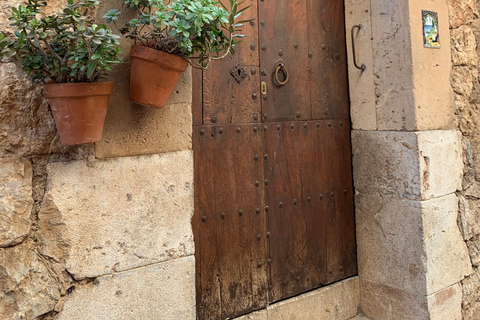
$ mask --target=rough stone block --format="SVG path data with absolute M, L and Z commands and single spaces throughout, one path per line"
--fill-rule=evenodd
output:
M 448 0 L 448 7 L 449 11 L 450 23 L 451 28 L 456 28 L 462 25 L 472 22 L 474 18 L 476 13 L 475 2 L 474 0 Z
M 20 243 L 27 235 L 30 229 L 30 218 L 33 204 L 32 191 L 32 167 L 30 162 L 22 158 L 0 158 L 0 248 L 14 245 Z
M 480 302 L 480 290 L 477 289 L 480 287 L 480 269 L 476 268 L 473 274 L 462 281 L 463 299 L 463 306 L 465 310 L 476 305 L 480 305 L 479 300 Z
M 7 248 L 0 248 L 0 319 L 17 320 L 34 319 L 54 309 L 58 299 L 60 298 L 60 293 L 57 282 L 53 279 L 48 269 L 45 261 L 41 259 L 34 249 L 27 244 L 22 244 Z
M 371 18 L 370 11 L 365 9 L 370 7 L 370 0 L 363 0 L 359 1 L 349 0 L 345 2 L 346 30 L 351 30 L 352 26 L 361 24 L 363 28 L 356 33 L 355 46 L 356 56 L 359 62 L 366 64 L 366 70 L 360 70 L 355 67 L 353 63 L 353 54 L 351 41 L 347 41 L 348 65 L 351 113 L 352 128 L 360 130 L 377 130 L 377 125 L 376 121 L 375 90 L 373 71 L 372 42 L 372 33 Z
M 424 200 L 434 197 L 438 197 L 452 193 L 461 188 L 463 168 L 461 141 L 461 134 L 456 131 L 446 131 L 402 132 L 360 131 L 354 130 L 352 134 L 354 180 L 357 191 L 364 194 L 375 194 L 389 195 L 414 200 Z
M 470 67 L 466 66 L 455 66 L 452 71 L 451 80 L 451 85 L 456 94 L 462 95 L 467 97 L 467 98 L 471 96 L 473 89 L 474 79 L 473 74 Z
M 345 320 L 354 317 L 358 312 L 358 306 L 360 305 L 359 282 L 358 277 L 354 277 L 345 280 L 287 300 L 269 306 L 267 310 L 268 314 L 268 319 L 282 320 L 301 319 L 326 319 Z
M 467 65 L 476 66 L 478 62 L 478 57 L 476 51 L 476 41 L 475 36 L 470 26 L 463 25 L 456 29 L 451 30 L 452 59 L 453 64 L 457 66 L 463 65 Z
M 459 211 L 460 219 L 459 223 L 464 241 L 470 240 L 476 236 L 480 235 L 480 214 L 479 201 L 467 200 L 464 196 L 460 195 L 459 198 Z
M 183 258 L 136 269 L 97 278 L 95 282 L 82 286 L 78 286 L 64 304 L 63 310 L 58 317 L 59 320 L 91 320 L 95 319 L 110 320 L 170 320 L 174 319 L 189 320 L 195 320 L 195 264 L 193 256 Z
M 421 294 L 409 292 L 378 283 L 367 281 L 360 276 L 361 308 L 368 318 L 381 320 L 385 319 L 392 320 L 430 320 L 429 316 L 427 298 Z
M 80 149 L 84 149 L 86 146 L 62 146 L 47 101 L 43 96 L 43 86 L 32 83 L 21 69 L 17 67 L 14 63 L 0 63 L 0 156 L 9 156 L 13 154 L 19 156 L 38 155 L 54 153 L 62 153 L 73 152 Z
M 61 262 L 76 279 L 98 276 L 160 262 L 170 259 L 193 254 L 194 246 L 191 225 L 191 219 L 193 212 L 193 160 L 191 151 L 186 151 L 158 155 L 122 158 L 88 163 L 80 161 L 64 163 L 53 163 L 48 166 L 48 185 L 45 199 L 39 214 L 40 236 L 43 252 Z
M 461 285 L 458 283 L 437 292 L 427 297 L 428 303 L 428 307 L 430 315 L 430 320 L 462 320 L 462 292 Z
M 480 302 L 477 302 L 475 305 L 463 311 L 463 320 L 475 320 L 480 319 Z

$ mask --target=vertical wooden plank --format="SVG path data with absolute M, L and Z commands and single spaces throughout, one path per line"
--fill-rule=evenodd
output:
M 270 234 L 269 242 L 271 266 L 270 271 L 270 279 L 271 289 L 269 297 L 270 301 L 277 301 L 302 292 L 307 278 L 304 264 L 306 259 L 305 240 L 305 225 L 301 197 L 300 161 L 301 145 L 299 141 L 301 130 L 299 123 L 270 123 L 266 132 L 265 145 L 267 158 L 266 165 L 266 176 L 269 181 L 266 191 L 269 209 L 268 220 L 268 226 Z
M 311 95 L 312 111 L 313 119 L 349 119 L 349 97 L 347 71 L 346 38 L 345 33 L 344 0 L 307 0 L 308 6 L 308 44 L 311 55 L 309 61 L 310 83 L 309 87 Z
M 342 190 L 342 196 L 337 198 L 336 209 L 336 215 L 340 215 L 341 226 L 340 227 L 342 239 L 342 262 L 343 270 L 340 278 L 350 277 L 357 274 L 356 236 L 355 231 L 354 194 L 352 172 L 352 157 L 350 133 L 351 134 L 350 126 L 348 121 L 338 121 L 335 139 L 341 147 L 340 151 L 342 155 L 339 159 L 342 168 L 340 181 L 341 185 L 340 190 Z
M 320 287 L 326 282 L 327 254 L 327 248 L 325 204 L 323 198 L 325 179 L 325 174 L 323 148 L 323 144 L 322 139 L 316 139 L 324 135 L 322 133 L 323 128 L 314 121 L 303 123 L 302 135 L 300 141 L 302 144 L 302 159 L 300 167 L 302 180 L 302 200 L 304 204 L 304 212 L 306 224 L 306 259 L 305 268 L 307 272 L 306 290 Z
M 201 69 L 192 68 L 192 114 L 193 126 L 198 126 L 203 124 L 203 73 Z
M 241 20 L 253 19 L 252 23 L 247 23 L 242 27 L 242 31 L 245 36 L 240 43 L 236 45 L 235 55 L 227 57 L 222 61 L 215 61 L 208 70 L 204 71 L 203 80 L 204 91 L 203 114 L 205 124 L 242 124 L 259 122 L 261 113 L 260 94 L 258 39 L 257 0 L 246 0 L 243 6 L 251 6 L 241 14 Z M 235 66 L 245 69 L 246 74 L 246 78 L 239 84 L 230 73 Z M 229 6 L 227 0 L 223 0 L 222 2 Z M 257 94 L 257 98 L 255 100 L 253 94 Z
M 265 268 L 265 229 L 264 218 L 262 223 L 261 208 L 263 204 L 263 187 L 259 180 L 260 166 L 253 156 L 261 151 L 261 139 L 257 131 L 253 131 L 253 126 L 237 125 L 239 126 L 216 126 L 218 132 L 219 150 L 214 170 L 215 178 L 217 217 L 218 255 L 220 290 L 222 305 L 222 319 L 247 313 L 253 311 L 255 306 L 263 307 L 266 293 L 266 281 L 259 281 L 260 269 Z
M 267 99 L 262 102 L 262 112 L 267 115 L 268 121 L 277 121 L 293 119 L 311 119 L 308 67 L 308 48 L 307 15 L 307 2 L 303 0 L 277 0 L 275 1 L 260 1 L 259 5 L 260 35 L 260 53 L 261 69 L 265 71 L 261 79 L 267 83 Z M 289 82 L 283 86 L 278 86 L 275 80 L 275 68 L 278 61 L 283 61 L 289 73 Z M 285 76 L 280 72 L 279 77 L 282 82 Z
M 218 143 L 215 135 L 212 135 L 212 127 L 194 127 L 192 135 L 194 158 L 194 215 L 192 219 L 192 225 L 194 236 L 195 245 L 196 273 L 196 291 L 197 317 L 200 319 L 218 319 L 221 314 L 220 285 L 217 275 L 219 271 L 218 264 L 218 258 L 216 224 L 215 195 L 215 186 L 214 175 L 210 172 L 211 168 L 209 164 L 213 163 L 218 152 Z
M 331 120 L 327 121 L 322 121 L 325 127 L 325 133 L 324 137 L 325 145 L 325 158 L 327 177 L 328 202 L 327 235 L 327 255 L 328 283 L 339 280 L 356 273 L 355 233 L 353 203 L 353 189 L 351 177 L 351 153 L 349 143 L 349 130 L 344 128 L 349 126 L 342 120 Z

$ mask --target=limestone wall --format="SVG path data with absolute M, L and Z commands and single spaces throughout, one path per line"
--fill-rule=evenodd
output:
M 449 4 L 453 69 L 451 80 L 452 87 L 455 93 L 455 108 L 458 119 L 458 126 L 463 136 L 462 140 L 464 152 L 464 171 L 462 187 L 458 193 L 460 213 L 458 223 L 462 231 L 463 238 L 467 245 L 474 273 L 462 281 L 463 289 L 463 316 L 465 320 L 480 319 L 480 173 L 480 89 L 478 73 L 479 65 L 478 55 L 480 50 L 477 45 L 480 41 L 480 28 L 477 10 L 480 6 L 480 1 L 466 0 L 450 0 Z
M 191 70 L 184 74 L 164 109 L 137 106 L 128 102 L 129 57 L 130 42 L 122 41 L 125 62 L 117 67 L 111 77 L 116 82 L 108 112 L 102 141 L 96 144 L 66 147 L 61 146 L 47 101 L 43 98 L 42 87 L 28 80 L 20 69 L 5 58 L 0 64 L 0 319 L 195 319 L 195 283 L 194 246 L 190 220 L 193 213 L 193 160 L 191 148 Z M 7 31 L 10 8 L 24 0 L 0 2 L 0 28 Z M 111 6 L 122 7 L 121 1 L 104 0 L 96 14 L 97 22 Z M 56 10 L 65 1 L 51 0 L 49 10 Z
M 362 71 L 349 64 L 349 71 L 352 125 L 353 170 L 354 174 L 358 258 L 362 312 L 371 319 L 462 320 L 462 285 L 473 273 L 468 250 L 457 222 L 459 215 L 457 193 L 462 187 L 463 162 L 462 135 L 458 128 L 454 93 L 450 82 L 457 85 L 453 90 L 473 91 L 457 74 L 451 72 L 452 53 L 450 48 L 449 9 L 447 1 L 441 0 L 347 0 L 346 4 L 347 32 L 348 36 L 352 26 L 362 24 L 361 29 L 354 34 L 357 60 L 366 64 L 366 70 Z M 422 29 L 422 10 L 438 12 L 441 49 L 424 48 Z M 464 19 L 468 14 L 472 19 L 476 13 L 468 11 L 468 0 L 457 0 L 462 7 L 458 19 Z M 462 63 L 461 73 L 474 77 Z M 349 62 L 353 61 L 352 46 L 349 42 Z M 468 63 L 477 63 L 467 57 Z M 454 52 L 453 59 L 458 59 Z

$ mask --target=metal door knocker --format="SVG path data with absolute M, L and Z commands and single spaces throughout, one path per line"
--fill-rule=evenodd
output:
M 282 86 L 286 85 L 289 80 L 289 74 L 288 70 L 283 62 L 279 62 L 281 63 L 278 63 L 275 69 L 275 78 L 277 86 Z M 282 72 L 284 76 L 284 80 L 282 82 L 279 78 L 279 73 Z

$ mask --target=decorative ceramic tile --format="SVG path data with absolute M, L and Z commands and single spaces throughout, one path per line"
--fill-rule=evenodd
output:
M 437 12 L 422 10 L 423 31 L 424 47 L 431 48 L 440 48 L 439 34 L 438 19 L 438 14 Z

